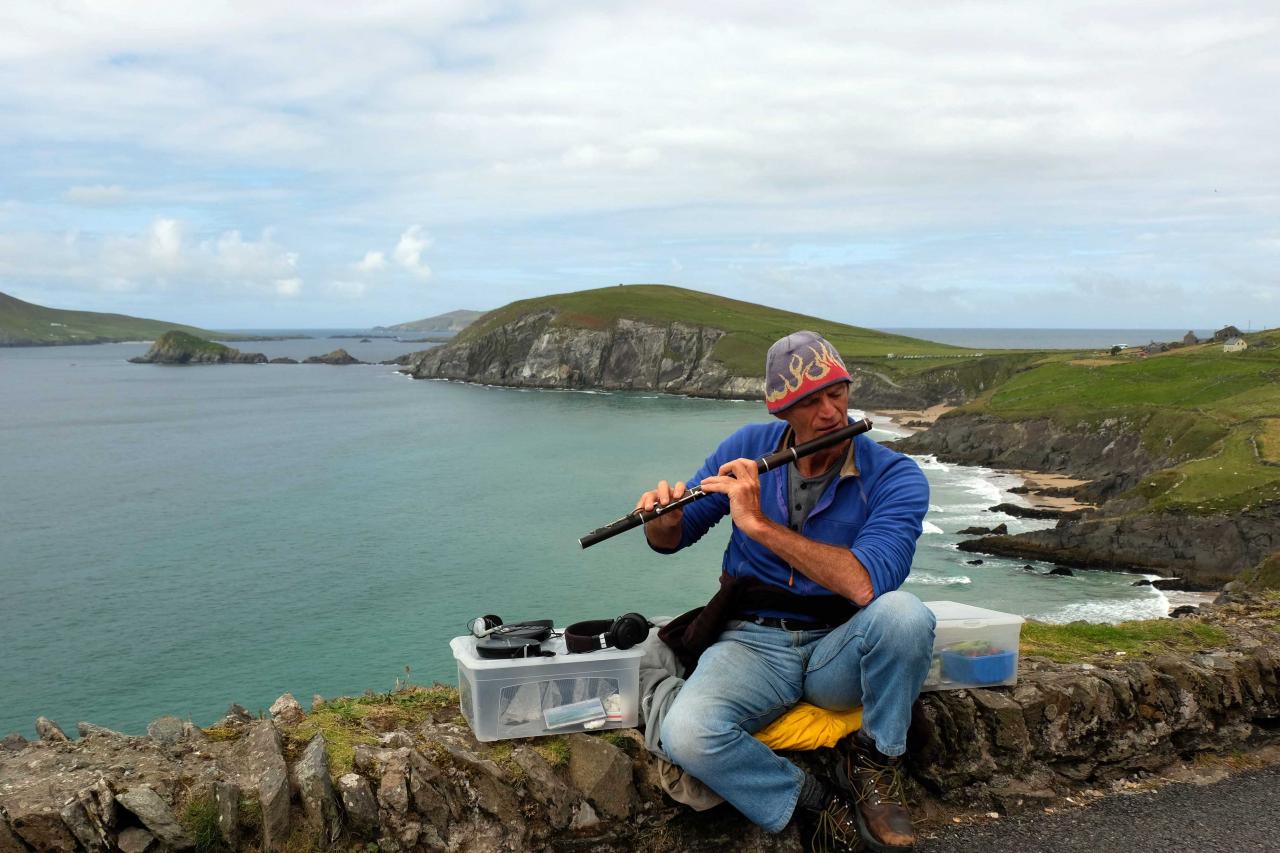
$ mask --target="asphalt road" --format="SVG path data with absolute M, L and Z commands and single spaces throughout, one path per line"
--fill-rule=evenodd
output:
M 1262 770 L 1239 774 L 1210 785 L 1173 784 L 1149 794 L 1112 795 L 1097 801 L 1089 807 L 1047 814 L 1038 813 L 1000 819 L 980 826 L 947 828 L 938 838 L 919 841 L 916 853 L 1066 853 L 1070 851 L 1119 851 L 1123 853 L 1171 853 L 1178 851 L 1238 853 L 1245 851 L 1280 851 L 1280 766 Z

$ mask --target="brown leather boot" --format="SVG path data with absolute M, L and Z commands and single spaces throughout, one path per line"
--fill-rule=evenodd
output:
M 907 807 L 901 767 L 901 758 L 890 758 L 880 753 L 872 741 L 859 731 L 847 737 L 842 745 L 843 756 L 837 767 L 837 777 L 840 784 L 855 801 L 860 834 L 870 850 L 880 853 L 894 853 L 911 849 L 915 842 L 915 834 Z

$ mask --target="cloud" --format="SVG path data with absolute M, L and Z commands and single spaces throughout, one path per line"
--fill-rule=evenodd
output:
M 422 260 L 421 256 L 423 251 L 432 244 L 432 240 L 423 234 L 421 226 L 413 225 L 403 232 L 394 250 L 393 255 L 397 263 L 414 275 L 424 279 L 431 277 L 431 269 Z
M 18 233 L 0 235 L 0 277 L 121 292 L 154 291 L 204 295 L 222 293 L 294 297 L 302 293 L 303 281 L 299 273 L 299 255 L 278 244 L 269 228 L 257 239 L 245 239 L 237 229 L 199 239 L 188 239 L 188 225 L 174 218 L 159 218 L 138 234 L 96 235 L 72 232 L 59 235 Z
M 387 262 L 384 253 L 380 251 L 371 250 L 367 252 L 362 260 L 352 265 L 354 269 L 361 272 L 372 272 L 384 270 L 387 266 Z
M 368 289 L 367 284 L 359 281 L 341 280 L 334 280 L 329 283 L 329 291 L 344 299 L 360 299 L 364 297 Z
M 107 185 L 73 186 L 64 193 L 64 198 L 73 203 L 86 206 L 108 206 L 124 203 L 128 197 L 127 191 L 119 184 Z
M 841 274 L 927 289 L 963 287 L 968 304 L 1047 287 L 1078 294 L 1074 282 L 1107 274 L 1156 299 L 1161 282 L 1180 284 L 1190 305 L 1204 298 L 1192 279 L 1273 282 L 1280 195 L 1280 65 L 1274 59 L 1280 24 L 1273 2 L 1143 4 L 978 2 L 930 7 L 853 2 L 786 9 L 766 3 L 557 4 L 460 0 L 318 5 L 303 17 L 282 0 L 190 10 L 146 0 L 127 4 L 75 4 L 74 25 L 59 4 L 19 3 L 0 34 L 0 113 L 5 116 L 6 193 L 0 259 L 27 281 L 39 269 L 51 281 L 186 292 L 189 287 L 280 297 L 278 282 L 364 280 L 394 269 L 414 280 L 497 282 L 488 293 L 512 296 L 678 273 L 690 286 L 750 297 L 769 265 L 785 285 L 809 292 L 822 280 L 826 302 L 853 315 L 863 305 Z M 1114 322 L 1141 324 L 1134 300 L 1103 287 L 1091 298 L 1128 312 Z M 851 256 L 845 245 L 905 245 L 893 260 Z M 360 293 L 370 302 L 397 296 L 390 275 Z M 289 223 L 287 249 L 266 230 L 273 223 Z M 391 248 L 383 229 L 414 223 Z M 326 283 L 306 295 L 343 297 Z M 18 225 L 27 248 L 6 248 Z M 82 231 L 71 249 L 53 244 Z

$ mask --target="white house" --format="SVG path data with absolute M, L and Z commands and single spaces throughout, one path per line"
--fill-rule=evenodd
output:
M 1243 338 L 1237 337 L 1231 337 L 1223 344 L 1223 351 L 1227 353 L 1243 351 L 1247 348 L 1248 344 Z

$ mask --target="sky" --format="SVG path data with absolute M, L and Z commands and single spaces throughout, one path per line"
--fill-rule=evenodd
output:
M 402 2 L 7 2 L 0 6 L 0 291 L 47 306 L 127 313 L 216 328 L 337 328 L 399 323 L 459 308 L 488 310 L 518 298 L 625 283 L 665 282 L 869 327 L 1265 328 L 1280 324 L 1280 5 L 1267 2 L 833 2 Z

